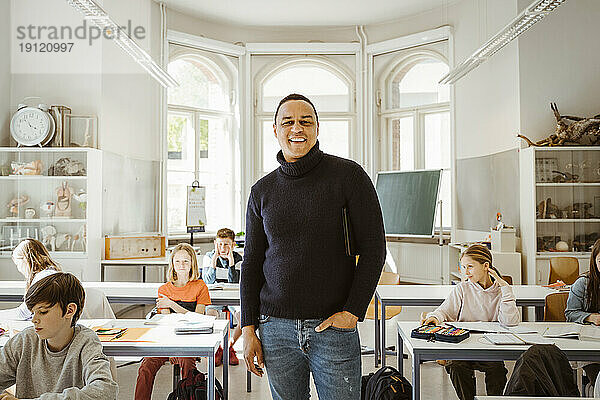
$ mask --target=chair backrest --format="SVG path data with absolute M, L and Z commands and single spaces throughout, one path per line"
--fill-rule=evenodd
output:
M 550 269 L 549 284 L 556 282 L 558 280 L 562 280 L 566 284 L 570 285 L 574 283 L 579 276 L 579 262 L 577 258 L 573 257 L 550 257 Z
M 82 311 L 81 318 L 86 319 L 116 319 L 115 315 L 105 295 L 101 290 L 93 288 L 85 288 L 85 304 Z
M 399 274 L 390 272 L 383 271 L 380 277 L 378 284 L 381 285 L 399 285 L 400 281 L 400 277 Z
M 382 271 L 378 284 L 379 285 L 400 285 L 400 275 L 396 273 Z M 386 320 L 391 318 L 400 313 L 401 309 L 401 306 L 388 306 L 386 309 Z M 365 317 L 367 319 L 375 319 L 374 306 L 374 297 L 370 303 L 367 310 Z M 379 309 L 379 315 L 381 318 L 381 309 Z
M 544 321 L 561 322 L 566 321 L 565 312 L 569 292 L 560 292 L 558 293 L 553 293 L 546 296 L 545 300 L 544 317 Z

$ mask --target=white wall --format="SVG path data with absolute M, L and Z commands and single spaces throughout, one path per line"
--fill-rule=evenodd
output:
M 84 40 L 74 40 L 73 54 L 29 55 L 15 53 L 18 49 L 13 46 L 12 53 L 17 56 L 12 65 L 12 74 L 3 74 L 11 59 L 1 59 L 0 67 L 0 143 L 8 144 L 10 135 L 4 112 L 8 115 L 15 111 L 16 105 L 28 96 L 38 96 L 48 104 L 62 104 L 71 107 L 74 114 L 96 114 L 99 119 L 99 148 L 122 161 L 122 165 L 135 165 L 137 170 L 103 175 L 103 188 L 133 188 L 142 185 L 151 188 L 150 198 L 143 201 L 136 201 L 135 195 L 129 193 L 119 198 L 128 199 L 132 204 L 104 204 L 104 234 L 161 229 L 156 223 L 157 191 L 161 157 L 159 117 L 160 86 L 128 55 L 115 44 L 105 39 L 98 39 L 90 45 Z M 5 2 L 12 5 L 11 12 L 0 12 L 0 18 L 13 21 L 1 25 L 7 34 L 1 34 L 0 46 L 5 46 L 9 55 L 10 38 L 16 43 L 16 26 L 29 24 L 51 26 L 67 25 L 73 28 L 82 24 L 83 17 L 63 0 L 14 0 Z M 145 38 L 135 40 L 158 61 L 160 54 L 160 10 L 158 4 L 151 0 L 103 0 L 100 4 L 118 24 L 126 25 L 130 19 L 133 26 L 142 26 L 145 30 Z M 129 210 L 125 219 L 122 210 Z M 2 90 L 7 85 L 11 89 Z
M 10 29 L 11 25 L 10 20 L 11 15 L 10 10 L 10 3 L 3 4 L 0 14 L 0 54 L 4 55 L 0 59 L 0 146 L 4 146 L 8 145 L 8 137 L 4 132 L 9 132 L 10 110 L 10 65 L 11 61 L 10 40 Z
M 556 102 L 562 114 L 590 117 L 600 113 L 600 56 L 598 40 L 600 29 L 598 22 L 600 15 L 600 2 L 593 0 L 578 0 L 566 2 L 520 38 L 519 44 L 520 94 L 520 132 L 532 139 L 542 139 L 554 132 L 556 121 L 548 103 Z M 528 0 L 518 0 L 521 5 L 527 4 Z

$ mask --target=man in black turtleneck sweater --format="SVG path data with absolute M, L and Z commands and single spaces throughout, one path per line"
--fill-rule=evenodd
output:
M 244 355 L 248 369 L 262 377 L 262 368 L 266 365 L 272 395 L 275 400 L 307 399 L 310 392 L 309 377 L 312 372 L 320 399 L 360 399 L 361 367 L 360 345 L 355 323 L 363 319 L 381 273 L 386 253 L 382 214 L 373 184 L 361 166 L 352 161 L 323 153 L 318 144 L 318 117 L 314 105 L 304 96 L 293 94 L 282 99 L 276 111 L 274 128 L 281 150 L 277 156 L 280 167 L 257 182 L 251 189 L 246 216 L 246 240 L 241 277 L 242 324 L 244 341 Z M 360 259 L 346 254 L 341 209 L 345 207 L 348 211 L 355 249 Z M 258 327 L 260 339 L 255 334 Z

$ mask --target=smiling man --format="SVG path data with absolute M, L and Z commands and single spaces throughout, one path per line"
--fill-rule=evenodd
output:
M 242 323 L 245 361 L 248 369 L 260 377 L 263 373 L 262 368 L 266 367 L 272 395 L 275 400 L 306 399 L 310 397 L 309 378 L 311 371 L 320 398 L 330 400 L 360 400 L 361 372 L 360 346 L 356 323 L 363 319 L 385 261 L 385 238 L 381 211 L 373 184 L 363 169 L 355 162 L 323 153 L 318 144 L 319 124 L 317 112 L 310 99 L 298 94 L 291 94 L 281 100 L 275 114 L 274 132 L 281 149 L 277 156 L 280 167 L 257 182 L 251 189 L 246 216 L 246 240 L 241 278 Z M 353 241 L 360 260 L 346 253 L 342 219 L 342 208 L 347 208 L 353 232 Z

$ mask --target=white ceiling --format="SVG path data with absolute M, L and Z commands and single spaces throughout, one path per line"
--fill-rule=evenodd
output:
M 367 25 L 398 19 L 448 5 L 452 0 L 298 0 L 294 1 L 286 0 L 164 0 L 165 4 L 174 10 L 206 20 L 218 22 L 224 22 L 244 26 L 330 26 Z

